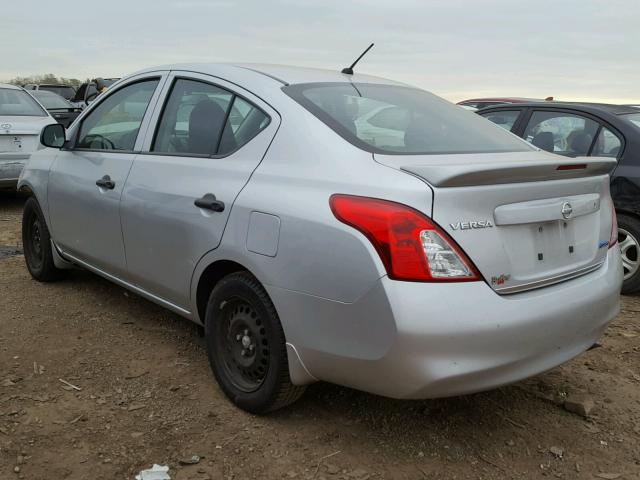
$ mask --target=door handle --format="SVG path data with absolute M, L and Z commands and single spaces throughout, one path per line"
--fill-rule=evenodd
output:
M 206 209 L 216 212 L 223 212 L 225 208 L 225 204 L 221 201 L 216 199 L 215 195 L 208 193 L 203 196 L 204 197 L 199 198 L 194 201 L 194 205 L 199 208 Z
M 109 175 L 105 175 L 100 179 L 96 181 L 96 185 L 102 188 L 108 189 L 111 190 L 115 188 L 115 182 L 111 180 L 110 176 Z

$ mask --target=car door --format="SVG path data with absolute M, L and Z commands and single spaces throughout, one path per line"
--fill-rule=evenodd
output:
M 60 150 L 51 168 L 48 186 L 48 195 L 51 226 L 56 245 L 70 257 L 118 277 L 126 272 L 126 263 L 119 212 L 120 200 L 125 182 L 131 168 L 136 150 L 140 150 L 141 140 L 138 134 L 143 129 L 160 92 L 159 86 L 164 77 L 159 73 L 138 77 L 102 98 L 96 104 L 69 133 L 70 147 Z
M 191 276 L 198 261 L 204 254 L 217 247 L 220 242 L 234 201 L 263 157 L 279 125 L 279 115 L 271 107 L 249 92 L 223 80 L 209 76 L 183 72 L 173 72 L 167 82 L 163 95 L 164 105 L 152 119 L 142 153 L 136 158 L 124 190 L 121 209 L 123 233 L 128 263 L 128 275 L 132 283 L 176 306 L 185 308 L 189 304 Z

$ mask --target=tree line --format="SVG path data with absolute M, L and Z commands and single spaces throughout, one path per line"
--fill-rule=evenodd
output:
M 58 77 L 54 74 L 48 73 L 48 74 L 25 76 L 17 76 L 9 80 L 8 83 L 15 85 L 22 86 L 28 84 L 59 84 L 70 85 L 77 87 L 84 82 L 90 79 L 82 80 L 75 78 Z

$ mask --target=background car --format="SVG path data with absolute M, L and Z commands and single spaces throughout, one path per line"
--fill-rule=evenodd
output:
M 46 110 L 31 96 L 23 88 L 7 84 L 0 84 L 0 189 L 15 189 L 21 172 L 31 153 L 41 147 L 39 141 L 39 136 L 43 127 L 56 122 Z
M 97 90 L 95 82 L 93 81 L 83 83 L 79 86 L 75 94 L 70 100 L 74 106 L 84 109 L 87 106 L 97 97 Z M 103 80 L 106 86 L 109 87 L 120 79 L 118 78 L 105 78 Z
M 67 100 L 71 100 L 74 96 L 76 92 L 76 88 L 71 85 L 57 84 L 28 84 L 24 86 L 25 90 L 43 91 L 47 91 L 55 93 Z
M 480 98 L 465 100 L 457 103 L 458 105 L 480 109 L 492 106 L 506 104 L 511 104 L 532 102 L 539 101 L 553 101 L 553 97 L 548 97 L 544 99 L 537 99 L 518 97 L 491 97 L 489 98 Z
M 521 137 L 541 149 L 565 156 L 598 156 L 613 157 L 617 159 L 617 165 L 611 174 L 611 192 L 618 216 L 619 242 L 622 253 L 624 272 L 623 294 L 640 291 L 640 112 L 636 107 L 604 104 L 554 102 L 545 102 L 492 107 L 480 110 L 478 114 Z
M 29 92 L 50 114 L 57 122 L 67 127 L 72 123 L 82 110 L 78 107 L 76 107 L 67 100 L 55 93 L 44 90 L 31 90 Z

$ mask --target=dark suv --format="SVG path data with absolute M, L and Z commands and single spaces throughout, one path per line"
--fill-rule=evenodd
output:
M 619 242 L 622 253 L 624 275 L 623 294 L 640 291 L 640 109 L 630 106 L 603 104 L 552 102 L 539 102 L 504 105 L 482 109 L 477 113 L 542 149 L 566 156 L 598 156 L 615 157 L 619 163 L 611 173 L 611 192 L 617 212 L 619 231 Z

